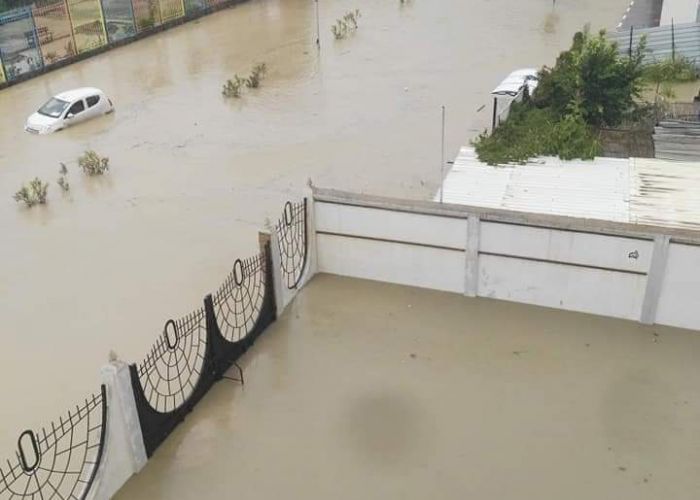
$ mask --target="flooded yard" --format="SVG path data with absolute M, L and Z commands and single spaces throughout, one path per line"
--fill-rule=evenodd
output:
M 255 252 L 256 234 L 266 218 L 276 219 L 285 199 L 300 197 L 308 177 L 318 185 L 421 198 L 431 198 L 440 180 L 440 105 L 447 106 L 447 157 L 490 123 L 490 90 L 512 69 L 550 63 L 586 22 L 596 27 L 615 27 L 628 0 L 558 0 L 555 13 L 549 0 L 355 1 L 320 0 L 321 51 L 317 51 L 313 0 L 255 0 L 0 91 L 0 306 L 1 330 L 0 387 L 5 400 L 0 411 L 0 457 L 11 456 L 19 431 L 45 423 L 99 387 L 98 371 L 112 348 L 126 360 L 140 360 L 169 317 L 177 317 L 199 305 L 203 295 L 218 286 L 235 259 Z M 50 136 L 33 136 L 22 131 L 25 118 L 54 93 L 82 85 L 101 87 L 115 102 L 117 113 Z M 257 62 L 266 62 L 269 74 L 261 87 L 238 100 L 223 100 L 220 86 L 236 73 L 245 74 Z M 25 210 L 11 199 L 18 186 L 36 176 L 50 182 L 49 205 Z M 111 172 L 103 178 L 85 178 L 75 160 L 88 147 L 110 158 Z M 361 9 L 360 28 L 346 40 L 334 41 L 329 27 L 350 8 Z M 71 192 L 63 196 L 56 184 L 60 161 L 68 164 Z
M 496 301 L 319 274 L 297 297 L 294 303 L 241 360 L 247 379 L 244 387 L 228 380 L 217 384 L 146 465 L 116 497 L 121 500 L 239 498 L 373 499 L 500 500 L 518 498 L 549 500 L 633 499 L 638 500 L 695 500 L 700 483 L 697 474 L 700 403 L 695 384 L 699 374 L 700 337 L 693 332 Z

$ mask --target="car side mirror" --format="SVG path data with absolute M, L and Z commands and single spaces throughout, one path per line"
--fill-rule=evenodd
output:
M 69 113 L 66 115 L 66 119 L 72 119 L 75 115 L 73 113 Z

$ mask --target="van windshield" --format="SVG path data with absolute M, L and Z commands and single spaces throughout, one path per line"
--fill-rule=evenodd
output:
M 44 104 L 38 111 L 40 114 L 54 118 L 60 117 L 62 113 L 66 110 L 70 103 L 56 98 L 54 97 Z

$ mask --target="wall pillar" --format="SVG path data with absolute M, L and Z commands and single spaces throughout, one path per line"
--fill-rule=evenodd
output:
M 465 290 L 464 294 L 469 297 L 476 297 L 478 294 L 478 261 L 480 241 L 480 219 L 478 215 L 469 215 L 467 221 L 467 239 L 465 247 Z
M 670 243 L 670 238 L 667 236 L 660 235 L 655 237 L 654 242 L 652 258 L 647 276 L 647 281 L 641 313 L 640 322 L 644 324 L 654 324 L 656 319 L 656 313 L 661 292 L 667 263 Z
M 140 427 L 130 376 L 128 365 L 120 361 L 113 361 L 101 369 L 101 375 L 107 391 L 107 408 L 106 429 L 103 458 L 95 480 L 87 498 L 91 500 L 106 500 L 112 497 L 129 479 L 133 475 L 141 470 L 147 462 L 147 458 Z

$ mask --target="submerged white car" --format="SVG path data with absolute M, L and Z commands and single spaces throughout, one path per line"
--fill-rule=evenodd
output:
M 114 109 L 112 102 L 102 91 L 96 88 L 85 87 L 60 93 L 49 100 L 37 111 L 28 118 L 25 127 L 25 131 L 36 134 L 46 134 L 58 131 L 78 123 L 106 114 L 111 113 Z

